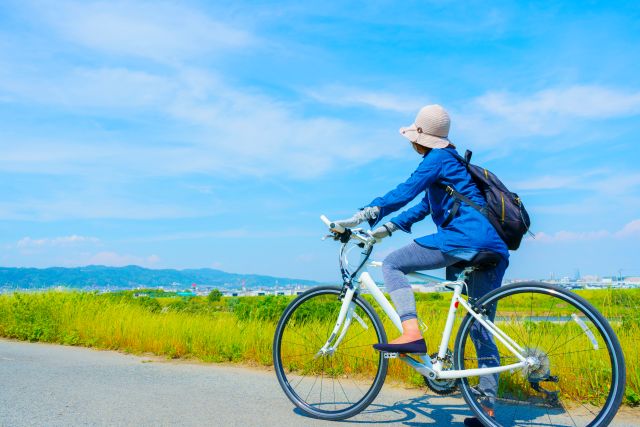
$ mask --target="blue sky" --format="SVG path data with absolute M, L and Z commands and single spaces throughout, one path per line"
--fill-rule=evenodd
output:
M 336 2 L 128 2 L 6 1 L 0 4 L 0 266 L 142 265 L 154 268 L 214 267 L 226 270 L 325 280 L 337 279 L 335 243 L 319 241 L 325 231 L 317 216 L 344 217 L 406 179 L 420 160 L 397 130 L 411 123 L 422 104 L 441 103 L 452 116 L 451 138 L 461 150 L 473 149 L 475 162 L 492 170 L 526 201 L 537 237 L 512 255 L 508 278 L 540 278 L 555 275 L 624 273 L 640 275 L 638 240 L 640 236 L 640 77 L 640 9 L 632 2 Z M 396 234 L 378 247 L 377 257 L 435 230 L 429 218 L 414 227 L 414 235 Z

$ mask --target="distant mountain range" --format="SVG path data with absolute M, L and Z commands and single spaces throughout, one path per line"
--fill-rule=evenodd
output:
M 156 287 L 177 284 L 183 287 L 189 286 L 193 283 L 200 285 L 239 287 L 244 284 L 247 288 L 252 287 L 299 284 L 304 285 L 313 285 L 318 283 L 313 281 L 248 274 L 236 274 L 208 268 L 179 270 L 171 269 L 149 269 L 137 266 L 113 267 L 92 265 L 84 267 L 70 268 L 56 267 L 40 269 L 36 268 L 12 268 L 0 267 L 0 287 L 39 288 L 59 285 L 78 288 L 89 287 L 121 287 L 126 288 L 142 286 Z

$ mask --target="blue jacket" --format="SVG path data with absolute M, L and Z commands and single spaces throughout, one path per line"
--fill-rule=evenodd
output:
M 381 219 L 405 206 L 419 194 L 425 192 L 424 198 L 416 205 L 391 219 L 398 228 L 410 234 L 412 224 L 423 219 L 430 213 L 437 228 L 437 233 L 418 238 L 414 241 L 424 247 L 439 249 L 444 253 L 467 260 L 474 256 L 478 250 L 489 250 L 500 254 L 508 260 L 509 254 L 507 247 L 489 221 L 480 213 L 465 203 L 461 203 L 458 212 L 446 227 L 442 226 L 455 200 L 435 183 L 440 182 L 450 186 L 479 205 L 484 206 L 486 202 L 466 169 L 453 155 L 456 151 L 451 146 L 443 149 L 432 149 L 423 159 L 418 167 L 407 180 L 383 196 L 375 199 L 367 206 L 378 206 L 381 210 L 377 219 L 370 221 L 371 228 L 382 220 Z

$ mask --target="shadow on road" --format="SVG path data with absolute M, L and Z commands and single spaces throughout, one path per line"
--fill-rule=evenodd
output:
M 443 425 L 462 426 L 464 417 L 472 416 L 469 408 L 459 395 L 443 396 L 424 395 L 398 401 L 392 404 L 374 403 L 360 414 L 352 418 L 336 422 L 350 425 L 369 424 L 400 424 L 413 427 L 422 426 L 438 426 Z M 535 425 L 541 427 L 550 427 L 554 425 L 561 425 L 552 420 L 557 414 L 566 414 L 564 409 L 557 408 L 553 410 L 546 406 L 524 405 L 513 405 L 509 406 L 503 405 L 500 412 L 504 413 L 508 419 L 514 419 L 517 413 L 519 422 Z M 293 412 L 300 416 L 309 417 L 303 412 L 297 408 Z M 571 418 L 575 426 L 574 418 L 580 419 L 575 412 Z
M 402 400 L 389 405 L 374 403 L 356 417 L 341 421 L 336 423 L 345 422 L 351 424 L 403 424 L 407 426 L 459 425 L 463 425 L 461 421 L 457 422 L 453 419 L 471 415 L 469 408 L 461 400 L 450 397 L 424 395 L 413 398 Z M 307 417 L 306 413 L 295 407 L 294 412 L 299 415 Z M 454 400 L 461 403 L 453 403 Z

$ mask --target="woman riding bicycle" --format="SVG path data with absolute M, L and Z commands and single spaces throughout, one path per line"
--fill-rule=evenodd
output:
M 474 272 L 468 283 L 470 298 L 478 298 L 500 286 L 508 263 L 509 253 L 507 247 L 487 218 L 467 204 L 455 204 L 455 200 L 444 189 L 449 186 L 479 205 L 484 206 L 486 202 L 463 164 L 459 161 L 455 147 L 448 139 L 450 120 L 448 113 L 439 105 L 427 105 L 419 111 L 414 124 L 400 129 L 400 133 L 408 139 L 417 153 L 424 157 L 417 168 L 406 181 L 383 196 L 375 199 L 351 218 L 335 222 L 345 227 L 353 227 L 367 220 L 372 228 L 390 214 L 399 210 L 424 191 L 424 196 L 418 204 L 401 213 L 373 231 L 373 237 L 384 238 L 399 230 L 410 233 L 412 225 L 430 214 L 437 228 L 437 233 L 415 239 L 412 243 L 393 252 L 384 259 L 383 266 L 384 282 L 402 322 L 403 334 L 389 343 L 373 345 L 379 351 L 405 353 L 427 353 L 427 346 L 419 328 L 413 291 L 405 275 L 412 272 L 453 266 L 460 261 L 470 261 L 482 251 L 500 255 L 498 264 L 492 269 Z M 492 337 L 477 323 L 478 327 L 471 333 L 481 367 L 496 366 L 500 364 L 498 351 Z M 489 397 L 496 397 L 498 374 L 481 377 L 478 391 Z M 491 399 L 487 399 L 486 411 L 492 416 Z M 474 425 L 477 420 L 467 419 L 464 424 Z

